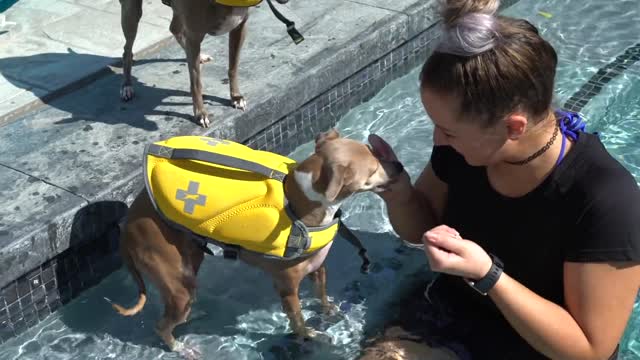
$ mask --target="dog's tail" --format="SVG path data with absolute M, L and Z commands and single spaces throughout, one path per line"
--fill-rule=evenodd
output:
M 120 315 L 127 316 L 132 316 L 136 314 L 141 311 L 145 304 L 147 299 L 146 293 L 146 289 L 144 281 L 141 274 L 130 256 L 126 250 L 122 254 L 123 261 L 127 267 L 133 278 L 138 286 L 139 291 L 139 295 L 137 303 L 133 307 L 129 308 L 125 308 L 118 304 L 112 302 L 112 306 Z

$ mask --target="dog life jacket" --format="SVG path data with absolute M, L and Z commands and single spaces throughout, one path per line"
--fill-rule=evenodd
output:
M 179 136 L 147 145 L 144 154 L 145 185 L 153 205 L 162 217 L 172 225 L 200 236 L 225 249 L 237 247 L 275 258 L 290 259 L 315 252 L 331 242 L 338 231 L 340 212 L 329 225 L 322 227 L 307 227 L 292 213 L 285 198 L 283 182 L 285 177 L 296 165 L 295 161 L 275 153 L 257 150 L 231 141 L 199 136 Z

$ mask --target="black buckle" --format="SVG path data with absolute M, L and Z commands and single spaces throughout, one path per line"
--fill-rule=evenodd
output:
M 239 247 L 234 245 L 225 245 L 223 248 L 223 258 L 226 259 L 233 260 L 237 260 L 239 255 Z
M 304 38 L 302 34 L 295 28 L 295 25 L 292 21 L 291 25 L 287 25 L 287 32 L 290 36 L 296 45 L 304 41 Z

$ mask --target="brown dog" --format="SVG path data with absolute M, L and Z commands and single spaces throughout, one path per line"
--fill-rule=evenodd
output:
M 233 7 L 219 4 L 213 0 L 162 0 L 166 4 L 171 4 L 173 12 L 170 30 L 185 51 L 187 60 L 195 120 L 204 127 L 210 126 L 210 120 L 203 104 L 200 64 L 210 61 L 212 57 L 201 53 L 201 44 L 206 34 L 216 36 L 229 33 L 229 65 L 228 74 L 232 107 L 244 110 L 246 106 L 246 102 L 239 90 L 237 73 L 239 62 L 239 55 L 246 33 L 246 25 L 249 14 L 249 7 Z M 142 0 L 120 0 L 121 8 L 121 24 L 125 39 L 123 58 L 123 73 L 124 79 L 121 89 L 120 96 L 123 101 L 130 101 L 134 95 L 131 78 L 133 59 L 132 49 L 137 34 L 138 26 L 142 13 Z M 276 0 L 283 5 L 289 0 Z
M 121 238 L 121 256 L 137 283 L 140 292 L 137 304 L 128 310 L 114 303 L 114 308 L 122 315 L 130 316 L 140 312 L 146 301 L 146 292 L 142 274 L 146 274 L 162 295 L 165 306 L 164 316 L 157 325 L 156 331 L 170 349 L 194 356 L 195 352 L 186 348 L 173 337 L 172 332 L 175 326 L 186 321 L 190 311 L 196 287 L 196 276 L 204 256 L 202 248 L 198 246 L 189 233 L 176 231 L 165 222 L 154 208 L 147 192 L 143 192 L 135 200 L 130 208 Z M 315 153 L 295 167 L 284 179 L 284 193 L 294 214 L 308 227 L 322 226 L 331 222 L 342 201 L 354 193 L 366 191 L 383 191 L 404 170 L 399 162 L 379 160 L 389 146 L 377 136 L 370 137 L 371 147 L 351 139 L 342 138 L 335 129 L 317 136 Z M 271 259 L 249 251 L 239 251 L 238 258 L 251 265 L 260 268 L 273 277 L 275 287 L 281 298 L 283 309 L 289 319 L 292 330 L 300 337 L 313 337 L 313 331 L 305 327 L 298 295 L 299 284 L 304 277 L 311 274 L 315 285 L 316 295 L 320 298 L 325 311 L 332 309 L 326 294 L 326 276 L 324 262 L 332 242 L 311 254 L 291 260 Z

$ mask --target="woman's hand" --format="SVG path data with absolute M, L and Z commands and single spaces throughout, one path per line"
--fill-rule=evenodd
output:
M 428 258 L 430 266 L 433 271 L 459 276 L 470 279 L 477 280 L 485 276 L 489 271 L 492 265 L 492 260 L 484 249 L 474 242 L 469 240 L 463 239 L 456 230 L 445 225 L 440 225 L 426 232 L 423 237 L 423 241 L 425 245 L 425 252 Z

